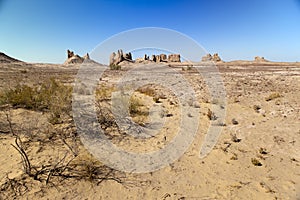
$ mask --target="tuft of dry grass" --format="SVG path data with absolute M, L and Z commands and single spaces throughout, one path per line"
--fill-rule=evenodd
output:
M 149 108 L 148 108 L 143 100 L 134 95 L 132 96 L 131 96 L 129 104 L 129 113 L 132 118 L 133 121 L 138 124 L 142 126 L 144 126 L 149 120 Z
M 281 95 L 277 92 L 273 92 L 275 93 L 271 93 L 268 97 L 265 98 L 266 101 L 270 101 L 277 98 L 281 97 Z
M 153 97 L 155 97 L 157 94 L 155 90 L 154 88 L 153 90 L 153 88 L 149 86 L 144 86 L 146 87 L 142 87 L 137 90 L 139 92 L 146 95 Z
M 133 95 L 130 99 L 129 106 L 129 111 L 130 115 L 134 117 L 140 115 L 147 116 L 149 113 L 143 110 L 142 107 L 144 106 L 141 100 L 138 98 L 134 96 Z
M 259 111 L 261 108 L 262 107 L 258 105 L 254 105 L 253 108 L 255 111 L 255 112 L 259 113 Z
M 105 84 L 101 84 L 95 91 L 95 95 L 96 99 L 101 101 L 110 100 L 111 98 L 112 92 L 116 91 L 114 90 L 116 89 L 112 86 L 106 86 Z
M 267 148 L 262 148 L 262 146 L 259 150 L 259 153 L 262 154 L 268 154 L 267 150 L 265 149 Z
M 231 156 L 230 160 L 238 160 L 238 157 L 236 153 L 233 153 L 232 158 Z
M 262 166 L 262 164 L 258 159 L 254 158 L 252 158 L 251 161 L 254 166 Z

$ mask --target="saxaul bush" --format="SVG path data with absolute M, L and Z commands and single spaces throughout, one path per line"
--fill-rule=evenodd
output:
M 53 124 L 60 123 L 63 115 L 69 115 L 71 110 L 72 87 L 61 83 L 56 81 L 53 77 L 49 79 L 40 85 L 35 86 L 23 85 L 18 85 L 14 88 L 9 89 L 1 92 L 0 97 L 0 105 L 8 104 L 15 108 L 23 108 L 38 111 L 44 111 L 50 113 L 49 122 Z

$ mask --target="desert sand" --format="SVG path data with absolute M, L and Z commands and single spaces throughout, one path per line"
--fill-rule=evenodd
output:
M 0 199 L 163 199 L 204 199 L 300 199 L 300 77 L 300 63 L 286 63 L 243 61 L 234 61 L 230 62 L 218 62 L 217 66 L 226 89 L 226 121 L 215 126 L 222 126 L 223 130 L 213 150 L 204 158 L 199 159 L 199 152 L 209 126 L 219 121 L 210 119 L 208 111 L 215 102 L 209 98 L 205 84 L 193 67 L 201 65 L 201 63 L 186 64 L 181 62 L 167 65 L 184 76 L 196 91 L 200 117 L 200 127 L 192 144 L 179 160 L 157 171 L 146 173 L 127 173 L 109 168 L 93 157 L 82 144 L 76 130 L 71 110 L 69 114 L 61 113 L 52 121 L 52 107 L 44 109 L 28 108 L 21 105 L 11 105 L 3 100 L 0 109 Z M 142 125 L 148 121 L 147 112 L 154 103 L 164 106 L 165 114 L 161 116 L 166 121 L 164 129 L 156 136 L 147 140 L 136 140 L 119 131 L 109 110 L 111 93 L 115 91 L 115 84 L 127 71 L 134 68 L 135 64 L 122 64 L 121 70 L 107 70 L 99 82 L 100 87 L 96 102 L 104 109 L 98 114 L 103 117 L 101 122 L 112 142 L 132 151 L 145 152 L 160 149 L 172 139 L 180 118 L 180 110 L 176 97 L 162 87 L 150 85 L 135 92 L 133 97 L 139 101 L 132 115 L 133 121 Z M 72 86 L 80 64 L 60 65 L 56 64 L 28 63 L 8 59 L 0 63 L 0 93 L 5 97 L 5 91 L 24 85 L 31 87 L 38 87 L 51 78 L 65 86 Z M 31 169 L 29 174 L 25 172 L 21 155 L 12 145 L 16 146 L 15 137 L 22 142 L 21 146 L 30 161 Z

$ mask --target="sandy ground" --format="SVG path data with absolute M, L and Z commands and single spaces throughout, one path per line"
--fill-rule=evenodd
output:
M 208 110 L 215 102 L 209 98 L 205 84 L 201 76 L 194 69 L 188 70 L 182 70 L 182 66 L 174 64 L 170 66 L 186 78 L 195 90 L 198 98 L 200 118 L 200 127 L 192 144 L 180 159 L 158 171 L 137 174 L 114 171 L 111 178 L 97 182 L 81 178 L 67 178 L 53 177 L 46 185 L 45 180 L 37 180 L 24 174 L 20 154 L 13 148 L 14 138 L 9 131 L 6 115 L 9 112 L 2 107 L 0 113 L 0 199 L 166 199 L 283 199 L 300 199 L 300 100 L 300 63 L 259 63 L 244 61 L 217 64 L 226 89 L 226 117 L 222 132 L 217 143 L 209 155 L 204 158 L 199 159 L 199 152 L 210 125 L 216 121 L 209 121 L 207 116 Z M 10 108 L 9 115 L 15 131 L 22 133 L 22 139 L 33 165 L 39 166 L 56 163 L 64 156 L 68 148 L 63 141 L 56 135 L 75 133 L 76 128 L 71 118 L 62 124 L 52 125 L 47 120 L 47 113 L 38 112 L 19 108 Z M 0 67 L 0 90 L 16 87 L 17 83 L 32 85 L 39 84 L 45 79 L 51 76 L 66 84 L 71 84 L 78 70 L 78 66 L 67 66 L 47 64 L 30 64 L 2 63 Z M 163 106 L 167 115 L 161 116 L 166 121 L 164 129 L 156 136 L 148 140 L 136 141 L 132 138 L 122 135 L 111 138 L 114 143 L 132 151 L 143 152 L 160 149 L 172 139 L 176 130 L 176 126 L 180 120 L 180 109 L 176 97 L 162 88 L 153 86 L 157 94 L 163 94 L 158 104 Z M 107 71 L 100 81 L 107 85 L 113 85 L 129 70 L 135 66 L 124 66 L 121 71 Z M 155 104 L 148 95 L 136 91 L 135 96 L 142 101 L 146 110 Z M 88 162 L 93 159 L 82 145 L 78 145 L 80 156 L 75 159 L 76 162 Z M 280 97 L 267 101 L 265 99 L 273 93 L 279 93 Z M 256 166 L 251 162 L 255 159 L 260 162 L 261 166 Z M 72 144 L 68 137 L 67 143 Z M 147 118 L 141 120 L 147 123 Z M 110 105 L 109 101 L 103 103 Z

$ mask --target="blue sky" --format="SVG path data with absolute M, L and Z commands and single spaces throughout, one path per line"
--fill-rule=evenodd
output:
M 189 0 L 169 0 L 131 0 L 125 1 L 117 0 L 79 1 L 63 0 L 0 0 L 0 51 L 19 59 L 30 62 L 63 63 L 66 57 L 66 50 L 70 49 L 81 55 L 92 51 L 99 43 L 116 34 L 131 29 L 145 27 L 161 27 L 176 30 L 191 37 L 204 47 L 207 51 L 212 53 L 217 52 L 224 60 L 253 59 L 255 55 L 263 56 L 267 59 L 277 61 L 300 61 L 300 0 Z

